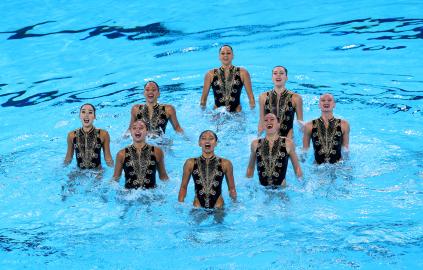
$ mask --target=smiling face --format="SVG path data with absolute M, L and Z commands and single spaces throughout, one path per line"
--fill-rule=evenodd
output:
M 199 139 L 199 145 L 202 149 L 202 152 L 205 153 L 213 153 L 215 148 L 217 144 L 217 140 L 215 135 L 211 131 L 207 131 L 202 133 Z
M 266 132 L 267 135 L 278 133 L 280 126 L 280 125 L 276 116 L 272 113 L 269 113 L 264 116 L 264 118 L 263 127 Z
M 88 128 L 92 127 L 93 123 L 95 119 L 95 111 L 94 107 L 90 104 L 85 104 L 80 108 L 80 112 L 79 116 L 81 120 L 83 127 Z
M 272 72 L 272 80 L 274 84 L 275 87 L 284 87 L 288 78 L 285 68 L 280 66 L 278 66 L 274 68 Z
M 222 65 L 227 66 L 232 65 L 232 61 L 234 57 L 232 49 L 228 46 L 224 46 L 220 49 L 219 54 L 219 60 L 221 61 Z
M 320 108 L 322 112 L 332 112 L 335 107 L 335 102 L 334 98 L 332 94 L 327 93 L 322 95 L 321 94 L 319 101 L 319 108 Z
M 131 135 L 133 139 L 133 142 L 137 143 L 144 142 L 147 135 L 147 127 L 144 121 L 140 120 L 136 120 L 131 126 Z
M 147 103 L 157 103 L 157 100 L 160 95 L 160 93 L 156 83 L 152 82 L 149 82 L 145 85 L 144 90 L 144 95 L 146 99 Z

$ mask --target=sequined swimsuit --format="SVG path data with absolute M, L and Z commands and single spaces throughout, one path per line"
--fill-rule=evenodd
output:
M 223 179 L 224 175 L 221 163 L 221 158 L 214 156 L 208 159 L 207 159 L 202 156 L 194 159 L 194 165 L 192 175 L 195 185 L 195 193 L 202 207 L 207 208 L 214 208 L 217 201 L 221 194 L 222 184 Z
M 125 155 L 123 167 L 125 175 L 125 188 L 131 189 L 134 188 L 154 188 L 156 185 L 156 176 L 157 162 L 154 153 L 154 146 L 146 144 L 141 150 L 139 154 L 133 144 L 125 148 Z
M 284 137 L 278 137 L 274 142 L 272 147 L 270 150 L 269 141 L 266 139 L 259 139 L 256 151 L 257 164 L 257 168 L 259 180 L 261 185 L 266 186 L 274 186 L 281 185 L 285 178 L 287 169 L 288 161 L 288 154 L 286 148 L 286 143 Z
M 137 114 L 136 115 L 136 120 L 140 119 L 146 122 L 149 132 L 156 133 L 159 135 L 165 133 L 166 127 L 167 124 L 169 119 L 166 113 L 165 109 L 165 105 L 161 105 L 157 104 L 154 105 L 152 113 L 152 117 L 150 118 L 148 110 L 148 106 L 144 104 L 143 104 L 139 106 L 139 110 Z
M 325 127 L 324 122 L 322 118 L 319 118 L 312 121 L 312 129 L 311 136 L 314 149 L 315 160 L 317 164 L 326 163 L 334 163 L 338 162 L 341 158 L 342 138 L 341 119 L 333 118 L 329 120 L 329 124 L 328 128 Z
M 213 74 L 213 78 L 211 84 L 213 91 L 215 103 L 215 106 L 218 107 L 224 106 L 228 108 L 230 112 L 235 112 L 239 104 L 240 106 L 240 97 L 243 84 L 240 73 L 240 68 L 232 66 L 226 79 L 225 75 L 224 68 L 214 69 Z
M 282 92 L 278 104 L 277 94 L 275 90 L 273 90 L 266 93 L 266 98 L 264 106 L 264 115 L 269 114 L 267 113 L 272 113 L 276 115 L 280 124 L 280 130 L 279 134 L 282 136 L 287 136 L 289 132 L 293 127 L 294 117 L 296 110 L 293 104 L 292 97 L 293 99 L 293 93 L 291 93 L 286 90 Z
M 100 134 L 100 129 L 96 129 L 93 127 L 89 132 L 85 132 L 82 127 L 74 131 L 73 146 L 76 154 L 77 166 L 82 169 L 92 169 L 101 167 L 101 149 L 103 145 L 101 141 Z

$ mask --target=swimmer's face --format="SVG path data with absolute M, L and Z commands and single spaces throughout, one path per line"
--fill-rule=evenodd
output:
M 320 108 L 322 112 L 332 112 L 335 107 L 335 102 L 334 97 L 330 94 L 324 94 L 320 97 L 319 102 L 319 108 Z
M 95 113 L 94 108 L 90 105 L 84 105 L 80 110 L 80 115 L 79 115 L 83 126 L 86 127 L 91 127 L 93 124 L 95 117 Z
M 219 60 L 221 61 L 222 65 L 231 65 L 234 57 L 233 53 L 230 47 L 226 46 L 224 46 L 220 49 L 219 56 Z
M 144 91 L 144 95 L 148 103 L 156 103 L 158 98 L 160 95 L 159 89 L 158 89 L 156 84 L 152 82 L 150 82 L 145 86 Z
M 204 153 L 210 153 L 214 152 L 214 150 L 217 144 L 216 138 L 212 132 L 206 132 L 202 134 L 199 140 L 199 145 Z
M 273 134 L 278 132 L 280 127 L 280 125 L 277 118 L 274 114 L 270 113 L 267 113 L 264 118 L 263 127 L 267 134 Z
M 144 142 L 147 134 L 147 128 L 144 122 L 142 121 L 136 121 L 132 124 L 131 129 L 131 135 L 133 139 L 134 142 Z
M 283 86 L 284 87 L 288 78 L 285 69 L 282 67 L 275 67 L 272 72 L 272 80 L 275 86 L 279 86 L 279 87 Z

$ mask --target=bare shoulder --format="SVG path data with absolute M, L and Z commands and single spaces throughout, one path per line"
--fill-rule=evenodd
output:
M 185 162 L 184 166 L 189 169 L 192 169 L 194 165 L 195 159 L 196 158 L 188 158 Z
M 312 128 L 312 121 L 308 121 L 310 122 L 307 122 L 304 126 L 305 131 L 307 131 L 311 132 Z
M 228 168 L 232 167 L 232 162 L 230 160 L 223 158 L 219 158 L 221 159 L 221 163 L 223 168 Z
M 171 113 L 175 111 L 175 109 L 173 105 L 167 104 L 161 104 L 165 107 L 165 111 L 168 113 Z
M 349 130 L 349 126 L 350 128 L 349 123 L 347 120 L 341 119 L 341 126 L 344 130 L 345 129 Z
M 140 104 L 134 104 L 131 109 L 131 112 L 137 112 L 138 111 L 140 106 L 142 105 Z
M 75 133 L 77 129 L 73 130 L 69 132 L 68 133 L 67 137 L 70 139 L 73 139 L 75 137 Z
M 119 150 L 117 154 L 117 159 L 119 159 L 123 160 L 125 157 L 125 148 L 124 148 L 120 150 Z

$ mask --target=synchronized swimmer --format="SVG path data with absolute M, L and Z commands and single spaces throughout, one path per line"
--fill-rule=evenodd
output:
M 293 125 L 295 115 L 303 133 L 303 155 L 308 151 L 312 139 L 315 164 L 339 162 L 347 157 L 349 146 L 349 136 L 350 128 L 348 122 L 334 117 L 335 100 L 332 94 L 326 93 L 320 96 L 319 105 L 322 116 L 303 125 L 303 103 L 300 95 L 286 89 L 285 85 L 288 79 L 288 70 L 282 66 L 276 66 L 272 70 L 273 89 L 260 95 L 259 100 L 259 114 L 258 135 L 265 131 L 265 137 L 252 140 L 250 157 L 246 174 L 248 178 L 253 177 L 256 165 L 258 178 L 261 185 L 274 188 L 286 186 L 286 176 L 289 159 L 291 161 L 296 177 L 302 179 L 303 173 L 295 149 L 293 138 Z M 134 104 L 131 110 L 131 118 L 128 131 L 132 137 L 132 144 L 117 153 L 113 179 L 118 182 L 124 170 L 126 189 L 148 189 L 156 187 L 156 173 L 163 182 L 169 179 L 165 167 L 163 151 L 158 146 L 149 145 L 146 141 L 147 135 L 162 136 L 166 130 L 166 126 L 169 120 L 177 133 L 184 133 L 177 119 L 175 108 L 171 105 L 157 103 L 160 92 L 158 84 L 149 80 L 144 86 L 145 104 Z M 183 174 L 178 197 L 178 202 L 184 202 L 189 181 L 192 176 L 194 183 L 195 195 L 193 203 L 194 207 L 211 208 L 222 208 L 224 204 L 222 193 L 222 184 L 225 177 L 231 199 L 235 201 L 237 197 L 232 162 L 216 155 L 214 151 L 218 143 L 217 134 L 210 130 L 206 130 L 200 133 L 198 144 L 201 148 L 201 156 L 187 159 L 183 167 Z M 224 44 L 219 50 L 219 58 L 222 64 L 220 68 L 208 71 L 205 76 L 200 105 L 205 107 L 210 87 L 213 88 L 214 100 L 214 108 L 223 107 L 230 112 L 238 112 L 242 110 L 240 103 L 241 89 L 245 87 L 251 108 L 256 107 L 249 73 L 246 69 L 233 66 L 232 61 L 234 56 L 232 47 Z M 102 170 L 100 153 L 103 148 L 104 158 L 108 166 L 112 167 L 114 163 L 110 151 L 110 138 L 108 132 L 93 126 L 96 113 L 95 107 L 88 103 L 81 106 L 80 110 L 81 128 L 69 132 L 67 139 L 68 146 L 64 162 L 67 166 L 71 161 L 75 151 L 77 166 L 81 169 Z

